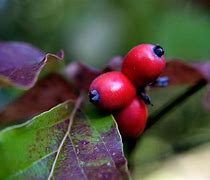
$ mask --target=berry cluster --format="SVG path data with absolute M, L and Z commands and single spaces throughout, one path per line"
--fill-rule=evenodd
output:
M 106 110 L 112 111 L 114 116 L 116 120 L 120 131 L 123 136 L 131 137 L 135 137 L 141 134 L 144 130 L 146 124 L 147 118 L 147 108 L 146 104 L 149 102 L 149 98 L 142 89 L 146 86 L 155 81 L 158 77 L 162 71 L 165 66 L 164 49 L 158 45 L 146 44 L 142 44 L 133 48 L 128 52 L 123 61 L 122 65 L 121 72 L 114 71 L 105 73 L 96 78 L 91 84 L 89 90 L 89 97 L 91 102 L 100 107 Z

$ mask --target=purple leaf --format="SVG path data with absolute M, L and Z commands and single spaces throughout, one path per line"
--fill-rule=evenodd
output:
M 121 56 L 117 56 L 113 58 L 112 58 L 107 65 L 103 70 L 99 70 L 90 66 L 84 64 L 78 61 L 75 61 L 71 63 L 66 67 L 65 71 L 66 77 L 73 81 L 76 86 L 80 89 L 88 90 L 90 83 L 98 76 L 102 73 L 104 72 L 111 71 L 115 71 L 120 70 L 120 69 L 122 62 L 122 58 Z
M 210 83 L 210 61 L 205 61 L 207 62 L 204 62 L 192 64 L 193 67 L 203 74 L 204 78 L 208 80 Z
M 122 65 L 123 59 L 123 57 L 121 56 L 116 56 L 112 58 L 108 63 L 104 70 L 105 72 L 110 71 L 120 71 Z
M 25 89 L 28 89 L 32 87 L 35 83 L 37 79 L 40 72 L 48 60 L 59 60 L 63 59 L 64 54 L 63 51 L 58 52 L 57 54 L 53 54 L 49 53 L 46 54 L 38 49 L 29 44 L 21 42 L 3 42 L 1 43 L 0 44 L 0 85 L 10 85 Z
M 52 74 L 42 79 L 32 88 L 16 100 L 10 104 L 5 107 L 4 109 L 0 110 L 0 122 L 1 126 L 6 125 L 10 123 L 19 121 L 25 119 L 27 119 L 35 115 L 50 109 L 58 104 L 70 99 L 75 99 L 77 95 L 76 94 L 74 88 L 61 76 L 57 74 Z
M 73 81 L 76 86 L 80 89 L 83 89 L 88 90 L 89 86 L 93 79 L 97 78 L 96 77 L 102 73 L 103 72 L 92 67 L 86 65 L 80 62 L 76 61 L 71 63 L 66 67 L 65 71 L 67 78 L 68 78 Z
M 0 132 L 0 162 L 5 162 L 0 164 L 0 178 L 5 179 L 9 178 L 14 179 L 108 179 L 129 179 L 129 175 L 126 160 L 123 153 L 122 142 L 117 126 L 112 116 L 108 114 L 103 114 L 91 105 L 87 104 L 83 110 L 79 110 L 79 109 L 82 98 L 81 95 L 76 101 L 72 101 L 61 104 L 47 112 L 44 113 L 21 125 L 8 128 Z
M 182 84 L 180 85 L 187 84 L 192 84 L 204 78 L 203 74 L 198 70 L 195 68 L 190 64 L 185 63 L 179 60 L 172 60 L 167 62 L 166 67 L 161 76 L 167 76 L 169 79 L 169 85 L 177 85 Z

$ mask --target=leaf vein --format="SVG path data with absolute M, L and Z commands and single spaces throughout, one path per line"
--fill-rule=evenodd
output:
M 120 173 L 116 166 L 116 165 L 109 150 L 108 149 L 100 133 L 97 128 L 96 129 L 93 125 L 93 127 L 98 133 L 103 144 L 104 144 L 105 148 L 107 151 L 109 155 L 110 156 L 115 168 L 116 168 L 116 170 Z M 86 114 L 87 119 L 91 125 L 91 122 L 88 116 Z
M 76 113 L 79 108 L 82 101 L 82 95 L 80 95 L 77 99 L 75 103 L 74 109 L 73 109 L 69 118 L 69 122 L 67 131 L 64 136 L 58 148 L 56 156 L 53 162 L 53 163 L 50 173 L 48 177 L 48 180 L 50 180 L 53 176 L 53 174 L 57 160 L 62 148 L 71 129 L 72 123 L 73 125 L 73 120 Z
M 79 159 L 76 153 L 74 146 L 73 147 L 74 151 L 78 164 L 78 165 L 81 170 L 81 171 L 83 174 L 86 180 L 87 178 L 88 180 L 87 176 L 84 171 L 83 167 L 80 166 Z M 69 138 L 73 145 L 73 142 L 70 136 L 70 133 L 68 136 Z

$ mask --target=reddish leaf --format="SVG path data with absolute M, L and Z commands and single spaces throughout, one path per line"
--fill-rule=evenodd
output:
M 210 83 L 210 61 L 205 61 L 207 62 L 197 63 L 193 64 L 192 66 L 200 72 L 202 73 L 206 80 L 207 79 Z
M 90 82 L 91 83 L 94 78 L 101 74 L 101 71 L 86 65 L 82 63 L 77 61 L 78 62 L 73 62 L 68 65 L 65 71 L 68 78 L 72 80 L 76 86 L 80 89 L 85 89 L 86 91 L 89 87 Z
M 161 75 L 162 76 L 168 76 L 169 78 L 169 85 L 187 84 L 191 84 L 194 83 L 203 78 L 203 74 L 198 70 L 193 67 L 189 64 L 185 63 L 181 61 L 176 60 L 172 60 L 168 62 L 167 63 L 166 67 L 164 71 Z
M 63 59 L 64 54 L 62 50 L 56 54 L 47 53 L 47 54 L 34 47 L 29 44 L 20 42 L 6 42 L 4 43 L 0 43 L 0 85 L 11 85 L 16 86 L 20 88 L 28 89 L 32 87 L 34 85 L 41 70 L 44 66 L 47 61 L 52 60 L 59 60 Z
M 209 61 L 202 63 L 198 63 L 194 64 L 186 63 L 180 60 L 171 60 L 167 62 L 166 67 L 161 76 L 168 76 L 170 80 L 170 84 L 168 85 L 188 84 L 191 84 L 196 82 L 199 80 L 204 78 L 205 79 L 210 80 L 210 63 Z M 123 58 L 119 56 L 117 56 L 109 61 L 107 66 L 105 69 L 105 71 L 111 71 L 120 70 L 122 64 Z
M 123 57 L 121 56 L 115 56 L 117 57 L 112 58 L 108 63 L 104 70 L 105 72 L 108 71 L 120 71 L 122 65 L 123 59 Z
M 55 74 L 52 74 L 44 79 L 37 83 L 35 87 L 34 87 L 28 91 L 22 96 L 14 102 L 8 105 L 5 109 L 0 112 L 0 121 L 1 125 L 7 123 L 23 119 L 24 118 L 28 118 L 47 110 L 58 104 L 63 102 L 66 100 L 71 99 L 75 99 L 77 94 L 73 91 L 73 87 L 64 79 L 59 75 Z
M 121 56 L 117 56 L 113 58 L 112 58 L 104 69 L 105 70 L 99 70 L 90 66 L 84 64 L 78 61 L 75 61 L 69 64 L 66 68 L 65 72 L 67 77 L 74 82 L 75 85 L 80 89 L 88 90 L 90 83 L 98 76 L 102 73 L 104 72 L 111 71 L 115 71 L 120 70 L 120 69 L 122 62 L 122 58 Z
M 210 79 L 210 62 L 205 63 L 189 64 L 182 62 L 184 61 L 178 60 L 172 60 L 167 62 L 166 67 L 161 76 L 168 76 L 169 80 L 169 85 L 187 84 L 191 84 L 196 82 L 201 79 L 205 78 L 206 79 Z M 70 63 L 66 69 L 66 71 L 67 77 L 74 81 L 77 87 L 85 89 L 88 89 L 89 85 L 93 79 L 103 72 L 112 71 L 118 71 L 120 70 L 123 58 L 119 56 L 116 56 L 108 62 L 107 66 L 105 67 L 103 71 L 98 70 L 91 67 L 83 64 L 80 62 L 74 62 Z

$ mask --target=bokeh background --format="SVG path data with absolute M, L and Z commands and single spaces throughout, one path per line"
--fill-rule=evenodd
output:
M 192 61 L 201 61 L 210 60 L 210 1 L 206 0 L 120 0 L 38 0 L 34 1 L 30 0 L 0 0 L 0 41 L 25 41 L 34 45 L 47 52 L 54 52 L 60 49 L 64 49 L 65 53 L 65 63 L 75 60 L 79 60 L 96 67 L 100 68 L 104 66 L 111 57 L 118 55 L 125 55 L 129 49 L 138 44 L 143 43 L 157 43 L 164 47 L 167 59 L 178 58 L 187 62 Z M 210 113 L 203 107 L 203 101 L 207 88 L 205 88 L 180 106 L 174 111 L 166 116 L 158 123 L 144 134 L 135 151 L 132 162 L 135 168 L 132 172 L 134 179 L 202 179 L 210 179 L 210 154 L 208 142 L 210 142 Z M 155 107 L 150 107 L 150 113 L 160 107 L 166 102 L 183 91 L 187 87 L 172 87 L 162 90 L 158 90 L 150 92 Z M 0 107 L 14 100 L 19 91 L 12 89 L 0 89 Z

